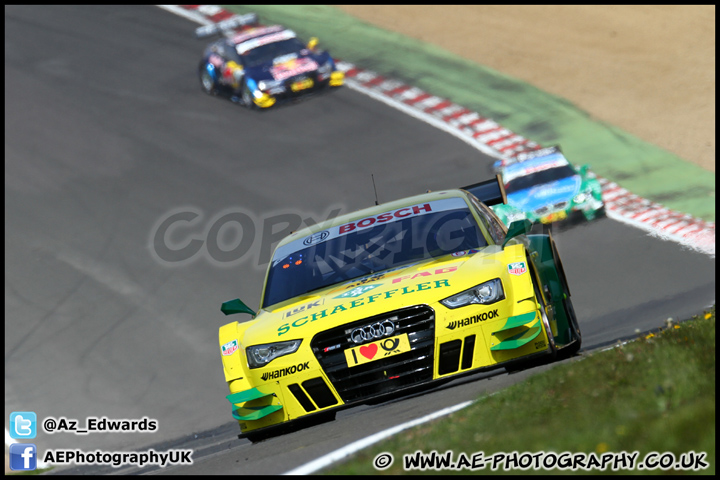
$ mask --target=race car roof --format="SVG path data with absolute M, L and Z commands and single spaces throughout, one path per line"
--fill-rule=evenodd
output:
M 430 202 L 452 198 L 461 198 L 467 203 L 466 194 L 460 190 L 447 190 L 428 193 L 405 198 L 356 211 L 336 217 L 336 218 L 299 230 L 291 234 L 280 241 L 275 249 L 279 250 L 283 246 L 296 240 L 311 236 L 314 234 L 363 219 L 376 217 L 384 213 L 393 212 L 406 208 Z
M 295 32 L 278 25 L 267 27 L 263 27 L 244 32 L 234 36 L 231 40 L 235 45 L 238 54 L 242 54 L 256 47 L 296 37 Z
M 503 168 L 501 172 L 504 183 L 508 183 L 513 179 L 533 173 L 567 165 L 571 165 L 560 151 L 556 151 L 547 155 L 527 160 L 509 165 Z

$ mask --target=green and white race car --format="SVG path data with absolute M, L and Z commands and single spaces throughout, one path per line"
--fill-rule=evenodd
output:
M 577 168 L 568 161 L 556 145 L 531 152 L 519 154 L 514 158 L 496 162 L 495 167 L 500 174 L 506 190 L 508 205 L 524 213 L 524 217 L 534 222 L 547 223 L 566 220 L 589 221 L 605 215 L 601 185 L 587 164 Z M 504 206 L 505 212 L 496 212 L 499 216 L 508 215 L 509 222 L 522 218 L 521 214 Z

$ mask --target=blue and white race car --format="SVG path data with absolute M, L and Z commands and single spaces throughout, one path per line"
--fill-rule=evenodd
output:
M 577 169 L 568 161 L 556 145 L 531 152 L 521 153 L 515 159 L 496 162 L 495 167 L 502 177 L 507 196 L 508 204 L 524 212 L 527 218 L 534 222 L 549 223 L 569 219 L 590 220 L 605 215 L 601 184 L 586 164 Z
M 200 38 L 222 33 L 225 37 L 210 44 L 205 50 L 198 69 L 201 87 L 207 93 L 213 95 L 224 95 L 248 107 L 268 108 L 280 100 L 292 98 L 329 87 L 340 87 L 344 81 L 344 73 L 338 70 L 333 59 L 327 51 L 320 50 L 317 46 L 317 39 L 313 38 L 306 44 L 298 39 L 295 32 L 279 25 L 259 26 L 255 13 L 233 17 L 226 21 L 198 28 L 195 35 Z

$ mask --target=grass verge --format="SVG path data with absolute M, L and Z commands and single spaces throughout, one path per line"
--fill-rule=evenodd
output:
M 604 351 L 590 353 L 541 373 L 494 396 L 481 398 L 472 405 L 447 417 L 409 430 L 360 452 L 344 463 L 323 471 L 332 474 L 403 474 L 403 455 L 418 452 L 429 454 L 434 451 L 441 455 L 451 450 L 451 463 L 460 461 L 463 452 L 472 463 L 472 455 L 482 451 L 485 459 L 497 452 L 516 452 L 519 466 L 522 453 L 555 452 L 558 456 L 563 452 L 595 454 L 600 460 L 603 453 L 638 452 L 635 466 L 653 452 L 660 454 L 650 460 L 659 460 L 664 453 L 671 452 L 677 462 L 686 452 L 707 453 L 702 460 L 709 466 L 696 472 L 657 468 L 644 470 L 620 468 L 614 472 L 610 463 L 606 469 L 551 470 L 491 469 L 491 462 L 478 472 L 498 474 L 599 473 L 632 473 L 669 474 L 686 473 L 715 474 L 715 306 L 703 315 Z M 373 466 L 374 457 L 386 451 L 395 458 L 390 468 L 379 472 Z M 463 470 L 442 472 L 467 474 L 471 471 L 468 464 Z M 436 469 L 424 473 L 439 473 Z

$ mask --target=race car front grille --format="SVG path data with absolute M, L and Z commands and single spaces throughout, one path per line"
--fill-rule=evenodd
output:
M 287 387 L 307 413 L 316 410 L 315 404 L 319 408 L 323 408 L 335 405 L 339 402 L 321 377 L 317 377 L 312 379 L 302 382 L 302 389 L 297 383 L 289 385 Z
M 433 309 L 423 304 L 398 310 L 367 318 L 317 334 L 311 342 L 311 347 L 327 376 L 345 403 L 367 399 L 402 388 L 432 380 L 434 352 L 434 331 L 435 321 Z M 350 332 L 356 328 L 384 321 L 391 318 L 396 327 L 393 336 L 407 334 L 411 350 L 379 360 L 349 367 L 344 353 L 346 349 L 358 346 L 350 339 Z
M 306 72 L 302 74 L 297 75 L 284 80 L 283 84 L 285 88 L 285 96 L 296 96 L 305 94 L 308 92 L 316 90 L 319 86 L 316 70 L 312 72 Z M 296 92 L 292 90 L 292 86 L 294 83 L 310 79 L 314 85 L 310 88 L 301 90 Z

